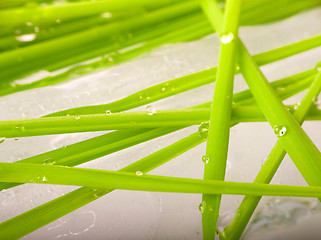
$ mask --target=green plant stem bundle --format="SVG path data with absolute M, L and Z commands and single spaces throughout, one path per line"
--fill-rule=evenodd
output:
M 73 64 L 78 63 L 107 54 L 113 55 L 111 48 L 114 44 L 114 42 L 109 43 L 108 39 L 111 34 L 119 34 L 124 31 L 128 31 L 136 35 L 135 29 L 127 30 L 129 25 L 132 26 L 140 19 L 135 17 L 131 20 L 130 15 L 128 20 L 125 19 L 101 26 L 103 34 L 101 34 L 98 27 L 58 38 L 50 39 L 50 40 L 7 52 L 0 55 L 0 61 L 3 56 L 5 60 L 4 64 L 11 64 L 11 56 L 13 53 L 13 58 L 19 61 L 14 64 L 15 68 L 3 68 L 0 74 L 1 80 L 1 88 L 0 95 L 7 94 L 32 88 L 50 85 L 67 79 L 76 75 L 83 74 L 94 70 L 98 67 L 106 66 L 106 61 L 104 58 L 96 63 L 84 63 L 86 66 L 77 66 L 61 74 L 53 73 L 41 80 L 31 83 L 16 83 L 12 81 L 38 70 L 45 69 L 50 72 L 53 67 L 64 68 Z M 203 16 L 193 24 L 197 30 L 192 30 L 186 33 L 180 34 L 182 41 L 187 41 L 207 35 L 211 32 L 211 27 Z M 253 3 L 245 4 L 246 6 L 242 8 L 244 13 L 242 23 L 246 25 L 256 24 L 256 20 L 260 15 L 260 19 L 267 16 L 261 12 L 265 5 L 270 5 L 271 2 L 261 0 L 263 8 L 252 8 Z M 143 23 L 158 21 L 157 19 L 164 19 L 160 16 L 172 17 L 167 13 L 175 13 L 175 6 L 181 4 L 187 7 L 194 4 L 193 2 L 179 3 L 173 2 L 173 4 L 168 5 L 161 9 L 157 9 L 140 17 L 148 19 Z M 124 61 L 145 51 L 150 50 L 149 47 L 154 47 L 166 43 L 166 41 L 147 47 L 142 45 L 142 49 L 130 54 L 126 53 L 124 57 L 117 57 L 117 61 L 107 62 L 107 65 L 114 64 L 119 61 Z M 286 8 L 287 12 L 293 6 L 298 9 L 288 13 L 291 15 L 299 11 L 315 6 L 315 0 L 308 0 L 299 6 L 291 4 L 291 7 Z M 282 8 L 276 8 L 278 13 L 276 13 L 277 17 L 274 21 L 288 16 Z M 29 55 L 35 55 L 38 51 L 47 56 L 39 61 L 38 58 L 31 60 Z M 176 15 L 171 15 L 175 19 L 181 15 L 184 10 L 179 9 Z M 144 31 L 150 31 L 150 28 L 144 24 Z M 128 45 L 133 39 L 128 39 L 123 44 Z M 47 51 L 49 48 L 53 50 L 53 54 Z M 107 59 L 111 59 L 115 56 L 108 56 Z M 78 47 L 73 43 L 77 40 Z M 88 43 L 89 39 L 95 42 Z M 201 11 L 195 9 L 197 14 Z M 255 14 L 249 14 L 252 10 Z M 171 26 L 171 20 L 167 26 Z M 185 40 L 181 37 L 186 35 Z M 111 30 L 102 29 L 105 27 Z M 286 5 L 286 1 L 281 3 Z M 85 38 L 90 35 L 90 39 Z M 196 31 L 199 35 L 195 36 Z M 203 27 L 197 26 L 197 24 Z
M 49 116 L 63 116 L 68 114 L 71 115 L 82 115 L 104 113 L 108 110 L 112 112 L 118 112 L 128 110 L 137 107 L 186 91 L 196 88 L 215 81 L 216 77 L 217 67 L 206 70 L 161 83 L 137 92 L 115 102 L 106 104 L 73 108 L 46 115 Z M 295 43 L 291 44 L 253 56 L 254 58 L 260 66 L 280 60 L 321 45 L 321 35 L 320 35 Z M 304 74 L 312 74 L 316 70 L 311 70 Z M 290 82 L 293 79 L 289 78 Z M 299 79 L 302 76 L 298 76 Z
M 245 196 L 242 202 L 237 211 L 237 213 L 234 218 L 229 225 L 225 228 L 223 236 L 227 239 L 239 239 L 243 232 L 261 198 L 262 197 Z M 273 148 L 266 161 L 263 165 L 260 171 L 254 181 L 254 183 L 264 183 L 269 184 L 286 154 L 286 152 L 283 147 L 281 143 L 278 141 Z M 302 124 L 304 120 L 312 105 L 314 105 L 314 100 L 319 94 L 321 90 L 321 73 L 320 71 L 315 80 L 311 85 L 308 91 L 300 103 L 294 111 L 293 116 L 298 122 L 300 124 Z
M 222 44 L 218 68 L 213 68 L 156 85 L 109 104 L 81 107 L 53 113 L 42 118 L 0 121 L 0 137 L 19 137 L 93 131 L 118 130 L 106 134 L 13 163 L 0 163 L 0 189 L 7 189 L 24 183 L 69 185 L 82 186 L 78 189 L 17 216 L 0 224 L 0 239 L 17 239 L 117 189 L 194 193 L 209 195 L 233 194 L 246 195 L 240 207 L 240 213 L 220 235 L 221 238 L 236 239 L 240 237 L 261 197 L 265 195 L 276 196 L 321 197 L 320 187 L 308 187 L 268 185 L 287 151 L 303 176 L 310 185 L 320 186 L 321 154 L 299 126 L 304 120 L 321 120 L 321 105 L 312 101 L 319 93 L 321 86 L 320 66 L 269 84 L 258 67 L 320 46 L 321 40 L 320 35 L 251 57 L 237 35 L 239 7 L 240 0 L 230 0 L 224 7 L 227 13 L 223 22 L 222 8 L 216 0 L 204 0 L 203 11 L 209 15 L 211 25 L 201 13 L 198 1 L 189 1 L 105 0 L 47 5 L 43 7 L 33 4 L 26 8 L 21 8 L 26 2 L 0 0 L 7 9 L 0 9 L 3 27 L 0 31 L 0 47 L 13 46 L 15 37 L 5 35 L 27 20 L 35 24 L 55 22 L 58 16 L 63 22 L 61 26 L 54 24 L 52 33 L 34 42 L 17 44 L 23 48 L 0 53 L 1 95 L 37 87 L 50 85 L 124 61 L 166 43 L 195 40 L 212 32 L 211 23 L 221 36 L 233 32 L 231 44 Z M 268 159 L 263 166 L 254 183 L 239 183 L 209 180 L 189 179 L 147 175 L 145 173 L 173 159 L 205 141 L 201 134 L 196 132 L 131 164 L 117 172 L 76 168 L 75 166 L 144 142 L 209 120 L 210 126 L 208 131 L 207 154 L 216 160 L 212 171 L 207 167 L 211 179 L 224 180 L 229 128 L 241 122 L 268 121 L 279 138 Z M 255 1 L 243 0 L 240 23 L 244 25 L 260 24 L 281 19 L 303 10 L 321 5 L 319 0 L 282 0 L 278 1 L 262 0 Z M 145 112 L 123 112 L 212 82 L 217 79 L 213 104 L 208 102 L 186 109 L 158 111 L 148 107 Z M 216 198 L 212 208 L 208 202 L 202 205 L 203 217 L 203 231 L 205 239 L 213 239 L 220 199 Z M 233 94 L 232 87 L 233 82 L 235 50 L 237 50 L 240 70 L 251 89 Z M 24 76 L 42 69 L 48 70 L 48 76 L 31 83 L 19 83 L 18 76 Z M 300 92 L 311 86 L 299 105 L 284 106 L 281 101 Z M 125 11 L 118 18 L 105 22 L 97 15 L 107 11 Z M 70 66 L 65 72 L 52 72 Z M 134 13 L 135 9 L 140 9 L 141 14 Z M 97 27 L 87 29 L 98 23 Z M 128 3 L 127 7 L 119 3 Z
M 298 169 L 309 185 L 316 186 L 321 185 L 321 153 L 297 122 L 285 107 L 258 67 L 254 59 L 250 55 L 240 40 L 236 40 L 238 41 L 237 53 L 239 66 L 244 77 L 254 97 L 278 138 Z M 222 14 L 218 5 L 212 1 L 208 0 L 207 5 L 204 9 L 211 22 L 215 27 L 217 32 L 222 33 L 222 26 L 220 25 L 222 17 Z M 217 15 L 211 15 L 212 11 L 216 11 Z

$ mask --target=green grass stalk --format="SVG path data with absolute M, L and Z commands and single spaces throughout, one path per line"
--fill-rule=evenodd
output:
M 208 133 L 205 159 L 204 174 L 204 179 L 209 180 L 224 180 L 225 176 L 229 139 L 232 110 L 232 102 L 235 66 L 235 39 L 238 35 L 239 18 L 240 14 L 241 0 L 228 0 L 225 10 L 223 25 L 223 33 L 220 37 L 220 48 L 217 72 L 216 82 L 210 116 L 209 130 Z M 221 195 L 213 195 L 203 194 L 202 199 L 202 219 L 203 239 L 215 239 L 216 223 L 218 218 L 221 199 Z

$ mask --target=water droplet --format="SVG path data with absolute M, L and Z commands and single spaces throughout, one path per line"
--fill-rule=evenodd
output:
M 222 34 L 220 38 L 221 43 L 226 44 L 231 43 L 234 38 L 234 37 L 233 33 L 225 33 L 227 34 Z
M 239 65 L 236 65 L 235 70 L 238 72 L 240 69 Z
M 46 182 L 47 180 L 48 179 L 44 176 L 43 175 L 42 182 Z
M 136 171 L 136 175 L 138 176 L 142 176 L 143 174 L 144 173 L 140 171 Z
M 110 110 L 107 110 L 106 113 L 108 115 L 112 113 Z
M 23 35 L 18 36 L 15 38 L 19 41 L 24 42 L 29 42 L 35 40 L 36 36 L 36 34 L 25 34 Z
M 200 137 L 204 139 L 207 139 L 209 127 L 209 122 L 203 122 L 199 127 L 198 132 Z
M 219 8 L 223 9 L 225 7 L 225 3 L 223 2 L 219 2 L 218 7 L 219 5 Z
M 280 137 L 281 136 L 285 135 L 287 130 L 285 126 L 281 125 L 278 125 L 274 126 L 274 133 L 278 136 Z
M 161 92 L 165 92 L 167 90 L 165 89 L 167 88 L 163 87 L 161 88 Z
M 28 42 L 32 41 L 36 39 L 36 33 L 39 32 L 39 27 L 36 26 L 35 28 L 33 25 L 33 23 L 29 22 L 28 21 L 25 25 L 15 31 L 15 36 L 16 40 L 23 42 Z
M 112 17 L 112 13 L 110 12 L 105 12 L 101 14 L 101 17 L 104 18 L 111 18 Z
M 293 109 L 296 110 L 297 110 L 300 105 L 300 103 L 297 103 L 293 105 Z
M 147 106 L 146 111 L 147 115 L 151 115 L 155 114 L 155 109 L 151 106 Z
M 206 205 L 206 203 L 207 202 L 203 201 L 199 204 L 199 211 L 202 213 L 204 213 Z
M 19 125 L 15 127 L 15 129 L 21 132 L 24 132 L 25 131 L 25 127 L 21 125 Z
M 50 158 L 46 159 L 45 159 L 42 164 L 47 165 L 54 165 L 56 163 L 54 159 Z
M 80 116 L 74 116 L 75 120 L 79 120 L 80 118 Z
M 278 87 L 277 90 L 280 91 L 284 91 L 286 89 L 283 87 Z
M 61 23 L 61 19 L 56 19 L 56 23 L 60 24 Z
M 3 138 L 0 138 L 0 144 L 4 142 L 5 140 L 4 136 Z
M 202 155 L 202 160 L 206 165 L 208 163 L 210 159 L 209 155 L 205 155 L 203 157 Z

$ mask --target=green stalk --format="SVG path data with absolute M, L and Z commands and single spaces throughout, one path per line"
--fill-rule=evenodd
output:
M 254 97 L 265 116 L 278 137 L 281 143 L 308 184 L 316 186 L 321 185 L 321 153 L 297 122 L 285 107 L 257 65 L 254 59 L 250 55 L 240 40 L 238 40 L 238 63 L 245 79 Z M 208 8 L 204 9 L 206 13 L 218 32 L 221 33 L 221 27 L 218 23 L 216 18 L 222 19 L 222 15 L 217 4 L 209 0 L 206 0 L 208 4 Z M 210 11 L 206 11 L 209 9 L 216 9 L 220 13 L 214 16 L 210 15 Z
M 237 38 L 238 34 L 239 20 L 241 1 L 239 0 L 228 0 L 224 16 L 223 33 L 220 37 L 220 49 L 215 89 L 211 111 L 205 158 L 204 179 L 209 180 L 224 180 L 225 176 L 229 139 L 230 126 L 231 122 L 232 102 L 235 66 L 235 43 L 234 38 Z M 203 239 L 215 239 L 216 223 L 218 218 L 221 199 L 221 195 L 211 195 L 203 194 L 202 199 L 202 219 Z
M 145 175 L 140 171 L 133 173 L 118 171 L 112 171 L 69 167 L 49 165 L 29 164 L 0 163 L 0 169 L 4 172 L 0 176 L 0 181 L 27 183 L 68 185 L 81 186 L 104 189 L 106 188 L 145 191 L 189 193 L 224 194 L 236 195 L 273 196 L 311 197 L 321 197 L 321 187 L 311 187 L 264 184 L 250 183 L 230 182 L 214 180 L 205 180 L 186 178 L 168 177 L 153 175 Z M 200 138 L 196 132 L 195 138 Z M 0 229 L 2 229 L 2 224 L 0 224 Z
M 246 196 L 245 197 L 242 202 L 237 211 L 237 213 L 229 225 L 225 229 L 223 234 L 221 235 L 226 236 L 226 239 L 240 239 L 241 236 L 250 219 L 256 208 L 261 198 L 262 197 Z M 254 183 L 264 183 L 269 184 L 276 172 L 284 157 L 286 152 L 279 140 L 273 148 L 266 161 L 263 165 L 260 171 L 254 181 Z M 319 95 L 321 88 L 321 71 L 315 79 L 315 80 L 311 85 L 308 92 L 305 95 L 295 111 L 293 115 L 301 126 L 307 114 L 314 102 L 312 101 Z
M 158 111 L 154 113 L 154 110 L 139 112 L 125 112 L 110 114 L 102 114 L 77 116 L 55 117 L 29 119 L 13 120 L 8 120 L 0 121 L 0 128 L 1 136 L 8 138 L 57 134 L 81 132 L 103 131 L 127 128 L 152 128 L 161 127 L 184 126 L 198 124 L 209 119 L 208 118 L 209 110 L 199 109 L 197 110 L 170 110 Z
M 261 108 L 259 108 L 255 106 L 235 106 L 237 107 L 233 107 L 232 116 L 233 123 L 234 122 L 265 122 L 267 121 L 264 115 L 260 109 Z M 305 119 L 309 121 L 313 121 L 320 120 L 321 114 L 321 112 L 320 107 L 314 106 L 312 106 L 307 115 Z M 296 103 L 295 105 L 288 105 L 286 106 L 289 111 L 290 112 L 294 112 L 297 107 Z

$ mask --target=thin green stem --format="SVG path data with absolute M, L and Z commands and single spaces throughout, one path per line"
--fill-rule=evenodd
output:
M 205 180 L 186 178 L 168 177 L 153 175 L 144 175 L 142 171 L 136 171 L 136 173 L 132 173 L 120 171 L 112 171 L 69 167 L 49 165 L 29 164 L 0 163 L 0 169 L 4 172 L 0 176 L 0 181 L 27 183 L 48 184 L 83 186 L 94 188 L 103 189 L 107 188 L 144 191 L 170 192 L 187 193 L 225 194 L 235 195 L 274 196 L 311 197 L 321 197 L 321 187 L 313 187 L 293 186 L 251 183 L 230 182 L 213 180 Z M 196 133 L 195 137 L 199 138 Z M 0 224 L 0 229 L 3 227 Z
M 223 33 L 220 37 L 220 49 L 216 82 L 212 106 L 211 108 L 210 119 L 205 158 L 204 179 L 213 180 L 224 180 L 225 176 L 228 149 L 230 125 L 231 124 L 232 102 L 235 66 L 235 42 L 234 38 L 237 38 L 238 34 L 239 19 L 241 3 L 241 0 L 228 0 L 224 18 L 223 29 Z M 202 216 L 203 239 L 215 239 L 216 223 L 218 218 L 221 199 L 221 195 L 211 195 L 203 194 L 201 203 L 203 207 Z

